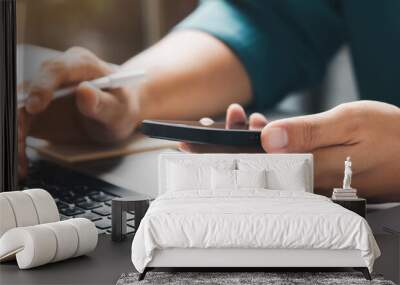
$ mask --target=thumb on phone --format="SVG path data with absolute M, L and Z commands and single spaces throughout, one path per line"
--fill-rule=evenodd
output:
M 352 123 L 343 116 L 342 112 L 333 109 L 322 113 L 279 120 L 271 122 L 263 128 L 261 136 L 262 145 L 265 151 L 269 153 L 277 153 L 310 152 L 318 148 L 335 145 L 350 143 L 352 140 L 352 135 L 350 130 Z

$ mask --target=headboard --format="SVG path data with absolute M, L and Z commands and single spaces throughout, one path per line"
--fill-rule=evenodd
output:
M 277 179 L 295 180 L 294 183 L 297 183 L 298 188 L 302 188 L 307 192 L 313 193 L 313 158 L 312 154 L 229 154 L 197 154 L 175 153 L 168 153 L 159 155 L 159 169 L 158 190 L 159 194 L 166 192 L 168 164 L 175 161 L 192 163 L 190 164 L 212 165 L 221 161 L 232 161 L 238 170 L 238 167 L 250 169 L 261 164 L 265 168 L 270 169 L 281 174 L 280 177 L 274 177 Z M 296 168 L 300 164 L 303 166 L 299 168 L 302 173 L 290 174 L 291 170 Z M 301 179 L 295 178 L 300 175 Z

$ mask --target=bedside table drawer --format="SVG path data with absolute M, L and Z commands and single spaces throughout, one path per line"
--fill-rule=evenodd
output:
M 332 199 L 333 202 L 340 205 L 345 208 L 358 214 L 364 218 L 366 217 L 366 199 L 360 198 L 352 200 L 342 200 Z

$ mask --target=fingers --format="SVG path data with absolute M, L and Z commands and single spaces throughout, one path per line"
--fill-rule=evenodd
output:
M 184 142 L 179 143 L 179 149 L 184 152 L 199 153 L 238 153 L 242 152 L 249 153 L 254 153 L 263 152 L 262 148 L 254 147 L 242 147 L 222 145 L 199 144 Z M 226 117 L 226 129 L 234 128 L 236 124 L 237 125 L 245 124 L 247 121 L 247 117 L 245 112 L 242 106 L 238 104 L 234 103 L 229 106 L 227 110 Z M 253 130 L 257 130 L 262 129 L 268 122 L 264 115 L 257 113 L 255 113 L 250 116 L 249 121 L 249 128 Z
M 37 74 L 34 78 L 31 83 L 29 95 L 26 102 L 26 110 L 32 114 L 38 113 L 46 109 L 52 99 L 54 91 L 62 86 L 68 85 L 85 80 L 89 80 L 109 74 L 112 72 L 112 68 L 110 67 L 104 62 L 97 58 L 94 54 L 83 48 L 71 48 L 61 55 L 52 59 L 43 62 Z
M 76 91 L 76 100 L 77 106 L 80 112 L 84 115 L 99 122 L 104 124 L 108 124 L 112 125 L 116 118 L 120 117 L 121 105 L 116 96 L 110 93 L 105 92 L 95 87 L 88 82 L 82 82 L 78 87 Z
M 65 67 L 60 59 L 55 59 L 52 61 L 47 61 L 43 63 L 38 73 L 34 78 L 31 83 L 28 97 L 25 105 L 26 109 L 29 113 L 34 114 L 43 111 L 47 107 L 50 102 L 52 98 L 53 91 L 64 81 L 65 73 Z
M 226 127 L 227 129 L 234 128 L 235 125 L 241 124 L 245 124 L 247 121 L 247 117 L 244 108 L 240 105 L 236 103 L 234 103 L 229 106 L 226 113 Z M 249 129 L 254 130 L 262 129 L 266 124 L 267 126 L 268 121 L 265 116 L 259 113 L 254 113 L 250 115 L 249 120 Z
M 238 124 L 245 124 L 247 120 L 247 117 L 245 112 L 242 106 L 238 104 L 235 103 L 230 105 L 227 109 L 226 116 L 226 128 L 229 129 L 233 127 Z
M 250 115 L 249 120 L 249 129 L 252 130 L 259 130 L 265 127 L 268 123 L 268 121 L 265 116 L 259 113 L 254 113 Z
M 347 115 L 340 110 L 332 109 L 332 110 L 318 114 L 279 120 L 269 123 L 262 131 L 261 138 L 263 147 L 268 153 L 284 152 L 310 152 L 315 149 L 328 146 L 343 144 L 350 144 L 355 143 L 354 124 L 351 119 L 351 114 Z
M 87 82 L 83 82 L 78 87 L 76 93 L 76 104 L 80 113 L 85 116 L 85 129 L 90 138 L 97 142 L 109 144 L 124 140 L 131 135 L 138 122 L 137 112 L 132 106 L 131 101 L 127 100 L 127 91 L 123 88 L 113 89 L 113 93 L 104 92 Z

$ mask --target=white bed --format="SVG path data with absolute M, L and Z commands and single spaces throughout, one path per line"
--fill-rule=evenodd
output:
M 137 231 L 132 246 L 132 261 L 137 270 L 144 273 L 150 268 L 159 267 L 342 267 L 369 268 L 363 272 L 368 277 L 374 262 L 380 253 L 367 222 L 362 217 L 335 204 L 325 197 L 312 194 L 313 168 L 312 155 L 286 155 L 212 154 L 204 155 L 168 154 L 160 156 L 159 183 L 160 195 L 151 205 Z M 225 173 L 235 173 L 235 183 L 240 184 L 238 169 L 248 176 L 266 168 L 266 184 L 264 188 L 223 187 L 230 185 L 225 180 L 217 178 Z M 259 184 L 259 175 L 241 183 L 246 186 Z M 209 175 L 208 167 L 213 168 L 214 174 Z M 189 171 L 193 167 L 199 171 L 193 173 Z

